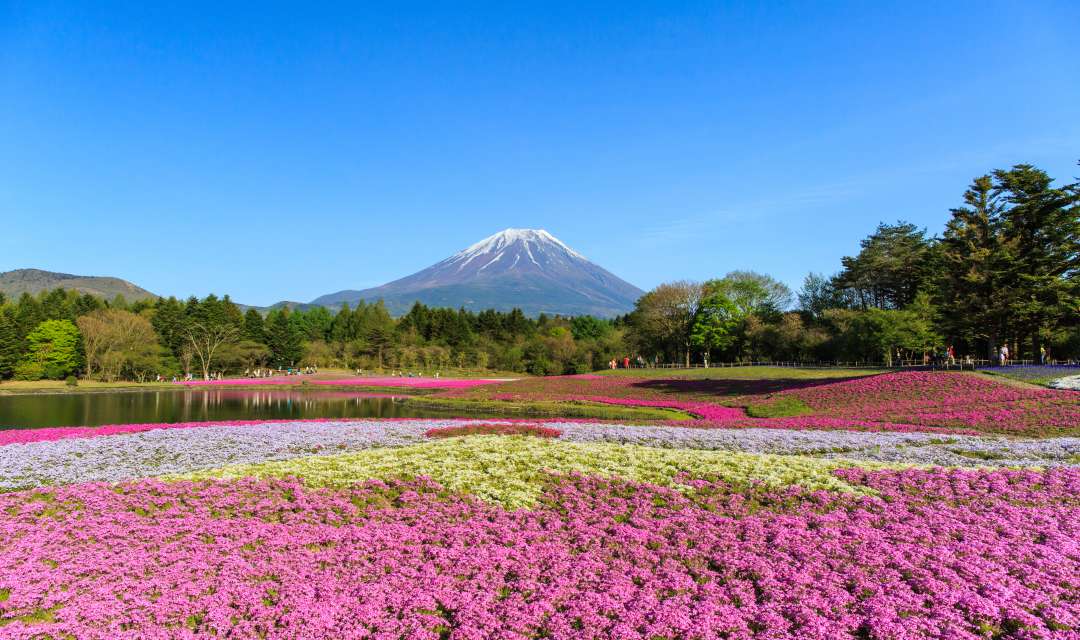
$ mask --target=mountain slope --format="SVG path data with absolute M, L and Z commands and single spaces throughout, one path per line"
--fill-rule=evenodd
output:
M 0 273 L 0 290 L 10 298 L 16 298 L 25 292 L 35 295 L 40 292 L 60 288 L 76 291 L 110 299 L 122 294 L 128 301 L 157 298 L 158 296 L 127 281 L 118 278 L 108 277 L 82 276 L 32 269 L 19 269 Z
M 463 307 L 474 310 L 490 309 L 507 310 L 517 307 L 529 315 L 547 314 L 612 316 L 629 312 L 642 291 L 593 263 L 544 230 L 508 229 L 483 240 L 440 262 L 412 275 L 372 289 L 342 291 L 317 298 L 312 304 L 330 306 L 383 299 L 391 313 L 403 314 L 416 300 L 432 306 Z

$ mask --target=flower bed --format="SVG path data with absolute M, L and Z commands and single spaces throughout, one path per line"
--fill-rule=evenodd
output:
M 836 428 L 874 430 L 1008 433 L 1043 436 L 1080 434 L 1080 394 L 1046 389 L 1027 388 L 968 373 L 900 372 L 847 379 L 753 380 L 715 380 L 639 379 L 628 377 L 606 377 L 596 380 L 572 376 L 520 380 L 489 388 L 464 389 L 445 392 L 439 396 L 512 401 L 588 401 L 622 405 L 677 408 L 699 416 L 698 426 L 715 427 Z M 763 409 L 754 413 L 764 414 L 786 403 L 807 415 L 754 419 L 749 419 L 739 407 L 754 406 Z
M 521 435 L 548 438 L 556 438 L 563 434 L 559 429 L 528 423 L 472 423 L 468 424 L 433 428 L 425 431 L 425 436 L 434 439 L 475 435 L 497 435 L 506 436 Z
M 590 402 L 614 405 L 673 409 L 687 412 L 704 420 L 717 424 L 745 418 L 744 412 L 738 408 L 722 406 L 710 403 L 673 400 L 655 400 L 587 395 L 569 395 L 560 397 L 559 400 L 573 402 Z M 496 400 L 513 401 L 522 399 L 517 394 L 500 394 L 492 394 L 491 399 Z
M 550 422 L 434 420 L 368 420 L 350 421 L 297 422 L 162 429 L 87 438 L 75 438 L 0 446 L 0 491 L 90 481 L 121 481 L 158 475 L 197 472 L 232 464 L 251 464 L 294 459 L 319 454 L 346 453 L 376 447 L 395 447 L 421 443 L 430 437 L 496 433 L 511 434 L 558 435 L 561 439 L 581 443 L 609 442 L 663 448 L 713 450 L 755 454 L 811 455 L 823 458 L 957 466 L 1080 466 L 1080 438 L 1051 438 L 1028 440 L 882 431 L 761 429 L 711 429 L 558 421 Z M 411 463 L 407 456 L 401 460 L 406 469 Z
M 683 474 L 708 475 L 739 483 L 753 482 L 770 486 L 802 485 L 808 488 L 853 491 L 853 487 L 832 475 L 835 469 L 853 464 L 847 460 L 819 460 L 807 457 L 682 449 L 666 449 L 602 442 L 565 442 L 559 439 L 487 437 L 468 437 L 435 440 L 391 449 L 371 449 L 333 455 L 321 455 L 261 463 L 234 465 L 172 476 L 168 479 L 185 480 L 300 477 L 308 486 L 345 486 L 371 479 L 427 476 L 455 492 L 464 492 L 511 509 L 533 507 L 551 472 L 595 474 L 672 487 Z M 889 465 L 867 464 L 880 469 Z
M 783 392 L 796 396 L 819 415 L 876 422 L 970 429 L 983 432 L 1041 435 L 1077 433 L 1080 429 L 1080 394 L 1046 389 L 1025 388 L 970 374 L 917 372 L 887 374 Z
M 1065 377 L 1080 375 L 1080 366 L 1076 365 L 1008 365 L 981 368 L 980 371 L 1032 383 L 1045 385 L 1053 380 Z
M 711 477 L 673 477 L 676 489 L 597 476 L 549 475 L 533 509 L 511 511 L 450 492 L 429 480 L 393 480 L 321 489 L 289 479 L 83 485 L 0 495 L 0 634 L 5 637 L 152 638 L 178 637 L 349 638 L 563 638 L 602 639 L 707 638 L 1075 638 L 1080 631 L 1080 546 L 1080 471 L 996 472 L 839 470 L 830 478 L 856 491 L 826 492 Z

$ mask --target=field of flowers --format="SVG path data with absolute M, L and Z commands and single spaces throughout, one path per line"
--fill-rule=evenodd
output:
M 840 464 L 765 456 L 665 457 L 656 469 L 645 453 L 613 445 L 590 450 L 547 451 L 553 442 L 532 437 L 472 436 L 395 450 L 381 469 L 309 459 L 293 468 L 229 469 L 207 475 L 230 479 L 86 483 L 0 495 L 2 534 L 0 637 L 96 637 L 644 638 L 1073 638 L 1080 627 L 1080 545 L 1080 469 L 991 471 L 846 469 Z M 440 479 L 394 477 L 417 464 L 436 472 L 449 454 L 455 457 Z M 503 463 L 500 451 L 520 449 L 536 466 L 522 466 L 520 454 Z M 312 473 L 302 481 L 290 476 L 307 466 Z M 379 474 L 388 478 L 354 482 L 359 477 Z M 265 471 L 259 480 L 241 474 Z
M 726 379 L 718 369 L 716 379 L 659 379 L 612 376 L 531 378 L 485 387 L 444 391 L 435 397 L 513 401 L 583 401 L 680 409 L 699 417 L 699 426 L 780 428 L 785 429 L 843 429 L 967 433 L 993 433 L 1036 436 L 1080 435 L 1080 396 L 1078 392 L 1036 388 L 977 374 L 954 372 L 900 372 L 844 378 L 800 378 Z M 753 419 L 746 411 L 771 417 Z
M 976 375 L 921 372 L 910 372 L 867 377 L 836 384 L 802 388 L 786 392 L 800 399 L 819 415 L 876 421 L 973 430 L 983 432 L 1036 435 L 1051 434 L 1074 434 L 1080 432 L 1080 393 L 1019 386 Z
M 984 372 L 1030 383 L 1042 385 L 1049 385 L 1052 381 L 1067 377 L 1080 375 L 1080 365 L 1063 365 L 1013 365 L 985 367 L 979 370 Z
M 1022 387 L 975 375 L 907 373 L 833 379 L 765 380 L 653 379 L 599 376 L 534 379 L 443 391 L 455 401 L 574 401 L 677 408 L 697 415 L 696 421 L 631 423 L 582 419 L 407 419 L 242 421 L 0 431 L 0 638 L 337 638 L 461 640 L 554 638 L 671 640 L 809 638 L 895 640 L 914 638 L 1023 640 L 1080 638 L 1080 437 L 1077 393 Z

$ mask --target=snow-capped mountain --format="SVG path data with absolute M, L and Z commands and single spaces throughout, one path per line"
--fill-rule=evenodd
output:
M 383 300 L 393 314 L 404 313 L 416 300 L 432 306 L 463 307 L 474 310 L 490 309 L 509 310 L 517 306 L 529 315 L 547 314 L 613 316 L 630 311 L 642 291 L 593 263 L 544 230 L 522 229 L 507 229 L 478 242 L 448 258 L 417 273 L 372 289 L 357 291 L 349 290 L 323 296 L 313 301 L 314 305 L 337 306 L 347 302 Z

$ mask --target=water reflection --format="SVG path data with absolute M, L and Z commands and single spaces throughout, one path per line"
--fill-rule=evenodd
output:
M 268 419 L 391 417 L 448 417 L 446 412 L 413 409 L 404 405 L 398 395 L 337 391 L 258 390 L 196 390 L 45 394 L 18 396 L 0 396 L 0 429 L 133 423 Z

